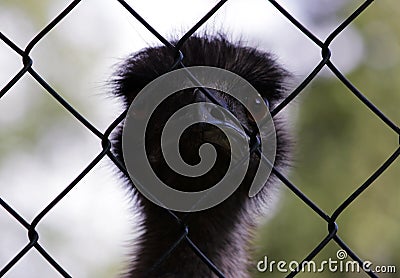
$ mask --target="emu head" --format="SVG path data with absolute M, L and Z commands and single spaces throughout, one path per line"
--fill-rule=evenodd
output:
M 276 63 L 271 54 L 244 46 L 240 43 L 231 43 L 223 37 L 193 36 L 184 43 L 180 50 L 183 55 L 182 63 L 187 67 L 206 66 L 224 69 L 242 77 L 258 91 L 260 98 L 248 97 L 245 104 L 222 90 L 199 87 L 183 89 L 167 97 L 153 112 L 148 122 L 145 137 L 145 150 L 149 163 L 159 179 L 173 189 L 186 192 L 197 192 L 213 187 L 225 174 L 231 159 L 231 149 L 227 135 L 215 126 L 224 125 L 234 138 L 246 140 L 252 149 L 260 133 L 255 122 L 265 117 L 265 110 L 257 108 L 265 106 L 272 110 L 285 96 L 285 79 L 289 74 Z M 226 273 L 232 277 L 245 277 L 248 257 L 246 252 L 255 216 L 273 193 L 272 188 L 276 182 L 273 175 L 264 181 L 265 185 L 256 198 L 249 198 L 249 190 L 260 162 L 260 157 L 254 149 L 249 157 L 249 164 L 244 178 L 235 192 L 219 205 L 206 210 L 186 214 L 175 212 L 181 219 L 178 226 L 164 209 L 154 204 L 135 190 L 135 184 L 128 179 L 129 186 L 138 198 L 139 206 L 144 215 L 143 227 L 145 231 L 139 242 L 139 250 L 127 277 L 180 277 L 213 277 L 212 271 L 191 253 L 190 246 L 183 242 L 177 246 L 173 253 L 154 269 L 154 264 L 175 241 L 181 230 L 181 223 L 189 228 L 189 236 L 202 252 Z M 188 177 L 174 171 L 170 168 L 162 153 L 161 140 L 163 130 L 166 124 L 176 111 L 193 103 L 211 103 L 223 106 L 230 113 L 221 115 L 221 111 L 213 106 L 204 106 L 194 111 L 192 116 L 204 120 L 187 128 L 179 138 L 179 151 L 184 162 L 193 166 L 201 162 L 199 150 L 204 144 L 212 144 L 216 152 L 216 160 L 212 167 L 206 174 L 195 177 Z M 115 77 L 115 93 L 127 107 L 132 103 L 143 88 L 154 80 L 171 70 L 176 61 L 174 53 L 166 46 L 147 48 L 130 56 L 121 66 Z M 276 133 L 276 153 L 274 167 L 281 168 L 287 165 L 290 141 L 283 119 L 273 117 Z M 115 144 L 114 152 L 123 161 L 122 144 L 122 129 L 118 129 L 114 134 Z M 146 100 L 135 108 L 137 114 L 146 109 Z M 240 258 L 229 258 L 231 252 L 237 252 Z M 231 124 L 230 116 L 236 118 L 238 125 Z M 177 142 L 171 142 L 171 146 L 175 146 Z M 183 261 L 189 265 L 182 267 Z M 251 107 L 252 114 L 246 107 Z M 239 131 L 238 124 L 244 131 Z

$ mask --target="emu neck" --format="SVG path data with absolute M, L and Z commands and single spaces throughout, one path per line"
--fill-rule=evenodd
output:
M 221 204 L 211 209 L 202 212 L 190 213 L 184 219 L 184 214 L 178 214 L 188 228 L 188 237 L 219 270 L 227 277 L 248 277 L 247 271 L 248 263 L 248 241 L 251 240 L 249 218 L 242 208 L 245 200 L 241 199 L 243 195 L 234 194 Z M 165 210 L 153 204 L 146 200 L 142 200 L 145 219 L 143 224 L 144 232 L 141 238 L 136 258 L 128 277 L 201 277 L 217 277 L 205 263 L 195 254 L 185 238 L 179 242 L 175 249 L 152 271 L 148 272 L 168 251 L 176 243 L 185 235 L 184 225 L 179 225 L 175 219 Z

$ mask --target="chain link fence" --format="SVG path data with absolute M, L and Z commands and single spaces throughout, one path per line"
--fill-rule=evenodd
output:
M 63 11 L 31 40 L 25 49 L 21 49 L 8 37 L 0 32 L 0 39 L 9 47 L 22 58 L 23 64 L 18 73 L 6 84 L 1 84 L 0 99 L 26 75 L 30 75 L 60 104 L 90 131 L 101 142 L 102 150 L 72 182 L 55 198 L 30 222 L 25 219 L 13 209 L 13 205 L 4 201 L 0 196 L 0 205 L 27 230 L 29 238 L 24 248 L 19 252 L 4 266 L 0 270 L 0 276 L 4 275 L 20 261 L 30 250 L 35 249 L 51 264 L 58 273 L 64 277 L 71 277 L 67 269 L 63 268 L 46 250 L 39 242 L 39 234 L 36 229 L 38 225 L 43 219 L 100 161 L 106 157 L 110 158 L 122 171 L 126 172 L 122 163 L 115 157 L 111 151 L 112 144 L 109 136 L 124 118 L 127 112 L 123 113 L 111 123 L 105 132 L 100 131 L 94 126 L 49 85 L 43 77 L 32 68 L 33 61 L 30 55 L 33 48 L 50 33 L 57 24 L 74 11 L 80 1 L 72 1 Z M 307 86 L 323 68 L 328 68 L 349 90 L 356 97 L 381 120 L 382 124 L 387 125 L 397 137 L 400 133 L 400 128 L 382 112 L 357 89 L 331 61 L 331 43 L 337 37 L 358 17 L 368 8 L 373 1 L 365 1 L 334 30 L 330 34 L 324 42 L 319 39 L 276 1 L 268 1 L 301 32 L 321 49 L 321 59 L 310 74 L 303 80 L 299 86 L 292 91 L 284 101 L 271 111 L 273 118 L 277 114 L 303 92 Z M 330 215 L 325 212 L 284 175 L 274 168 L 273 173 L 296 195 L 321 218 L 325 221 L 328 227 L 328 233 L 312 251 L 304 258 L 303 262 L 310 261 L 331 242 L 335 242 L 355 261 L 361 265 L 363 261 L 351 248 L 348 244 L 337 235 L 338 225 L 336 221 L 343 211 L 363 193 L 400 155 L 400 148 L 395 145 L 395 151 L 377 170 L 370 175 L 364 183 L 360 186 Z M 179 39 L 177 44 L 173 45 L 159 33 L 130 6 L 124 0 L 117 0 L 121 5 L 162 43 L 178 52 L 181 45 L 215 14 L 228 0 L 220 1 L 202 17 L 200 21 L 196 24 Z M 171 254 L 180 241 L 186 241 L 196 255 L 219 277 L 226 277 L 218 270 L 218 265 L 214 265 L 190 239 L 186 229 L 175 244 L 160 258 L 154 258 L 155 263 L 154 268 L 161 264 L 163 260 Z M 182 224 L 173 212 L 169 212 L 172 216 L 170 221 L 176 221 L 178 226 Z M 287 277 L 296 276 L 300 270 L 296 270 L 287 275 Z M 371 277 L 379 277 L 374 273 L 369 270 L 365 273 Z

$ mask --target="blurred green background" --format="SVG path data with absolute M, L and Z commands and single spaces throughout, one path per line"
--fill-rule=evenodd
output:
M 315 79 L 301 96 L 298 111 L 298 117 L 295 128 L 297 135 L 295 162 L 290 179 L 314 202 L 329 215 L 379 167 L 399 147 L 399 136 L 368 109 L 336 78 L 332 74 Z M 354 252 L 364 260 L 369 260 L 375 265 L 395 265 L 398 273 L 400 269 L 400 209 L 400 166 L 398 158 L 374 183 L 341 214 L 337 221 L 339 227 L 338 234 Z M 390 1 L 376 1 L 353 23 L 363 38 L 364 52 L 362 62 L 346 76 L 354 85 L 388 117 L 398 125 L 400 121 L 400 65 L 399 61 L 400 49 L 400 6 Z M 272 260 L 301 261 L 318 245 L 327 234 L 328 228 L 325 222 L 290 191 L 284 187 L 283 200 L 274 218 L 261 229 L 256 242 L 257 249 L 255 258 L 261 259 L 266 255 Z M 341 248 L 335 243 L 331 242 L 314 260 L 318 263 L 329 258 L 336 259 L 336 252 Z M 316 274 L 304 273 L 296 277 L 368 277 L 363 273 L 332 273 L 327 272 Z M 338 16 L 343 19 L 354 9 L 356 3 L 350 3 L 338 11 Z M 280 273 L 255 273 L 253 277 L 285 277 Z M 396 274 L 381 274 L 380 277 L 400 277 Z M 332 52 L 333 58 L 338 53 Z
M 399 137 L 364 105 L 328 70 L 324 70 L 289 107 L 295 140 L 295 159 L 290 178 L 307 196 L 329 215 L 377 169 L 399 147 Z M 25 76 L 0 102 L 0 196 L 12 205 L 28 219 L 33 218 L 41 208 L 68 184 L 101 149 L 98 140 L 70 116 L 29 77 Z M 120 107 L 106 96 L 105 82 L 112 71 L 112 65 L 129 52 L 141 37 L 140 27 L 129 25 L 139 35 L 123 50 L 116 48 L 118 34 L 114 17 L 102 17 L 93 13 L 94 0 L 79 5 L 77 11 L 69 16 L 33 50 L 34 66 L 53 87 L 97 127 L 103 131 L 117 115 Z M 113 277 L 123 266 L 125 249 L 114 243 L 130 239 L 131 219 L 116 217 L 126 211 L 128 206 L 123 192 L 115 199 L 109 199 L 109 192 L 115 190 L 115 180 L 108 185 L 98 185 L 98 180 L 112 175 L 112 171 L 102 171 L 84 191 L 83 186 L 76 189 L 61 206 L 40 225 L 41 241 L 72 273 L 73 277 Z M 350 43 L 340 51 L 332 53 L 332 59 L 344 59 L 354 63 L 354 67 L 345 71 L 347 78 L 386 115 L 397 125 L 400 121 L 400 7 L 395 1 L 383 0 L 374 2 L 352 25 L 355 40 L 361 41 L 361 48 Z M 376 265 L 395 265 L 400 272 L 400 181 L 400 167 L 398 160 L 341 214 L 337 221 L 339 228 L 338 234 L 355 253 Z M 273 214 L 259 230 L 255 244 L 253 277 L 283 277 L 287 275 L 276 271 L 261 273 L 256 271 L 255 264 L 267 255 L 269 260 L 300 261 L 314 249 L 327 234 L 327 224 L 286 187 L 282 185 L 281 199 Z M 0 30 L 22 47 L 69 2 L 67 1 L 14 1 L 0 0 Z M 331 30 L 349 15 L 363 1 L 322 1 L 302 0 L 294 4 L 289 1 L 280 1 L 284 7 L 294 5 L 294 16 L 306 20 L 306 25 L 311 31 L 328 22 Z M 0 268 L 27 242 L 25 232 L 5 212 L 0 210 Z M 20 69 L 20 58 L 4 44 L 0 44 L 1 63 L 0 88 Z M 54 277 L 58 276 L 40 258 L 28 263 L 29 257 L 22 262 L 25 267 L 18 267 L 6 277 L 18 277 L 35 269 L 34 277 Z M 332 242 L 315 257 L 316 262 L 335 258 L 340 246 Z M 333 273 L 326 271 L 318 274 L 304 273 L 296 277 L 368 277 L 363 273 Z M 310 62 L 306 70 L 294 73 L 300 83 L 317 63 Z M 49 177 L 52 167 L 68 173 L 68 178 L 62 179 Z M 284 46 L 304 60 L 295 50 L 308 39 L 304 37 L 298 45 Z M 42 164 L 39 177 L 29 173 L 36 169 L 30 163 Z M 21 171 L 36 181 L 28 184 L 24 178 L 16 179 Z M 28 201 L 23 194 L 37 191 L 36 201 Z M 65 161 L 57 159 L 61 147 L 69 155 Z M 91 42 L 90 37 L 101 38 L 101 31 L 107 39 Z M 288 65 L 296 56 L 282 57 Z M 122 14 L 115 2 L 107 4 Z M 280 17 L 280 24 L 291 25 L 285 19 Z M 71 232 L 67 227 L 72 225 L 80 227 Z M 382 274 L 381 277 L 399 277 L 394 274 Z M 278 41 L 285 38 L 275 37 L 265 39 Z M 124 203 L 118 209 L 116 202 Z M 63 219 L 65 223 L 60 225 L 58 219 Z M 125 228 L 114 229 L 118 224 Z M 353 56 L 362 57 L 357 62 Z M 266 42 L 273 46 L 280 43 Z M 97 34 L 91 33 L 97 28 Z

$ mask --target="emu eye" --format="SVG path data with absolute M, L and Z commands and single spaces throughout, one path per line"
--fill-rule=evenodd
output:
M 256 97 L 257 98 L 252 98 L 247 100 L 247 103 L 250 110 L 250 111 L 247 112 L 256 120 L 259 120 L 265 117 L 266 116 L 266 112 L 265 105 L 269 110 L 269 103 L 267 99 Z

